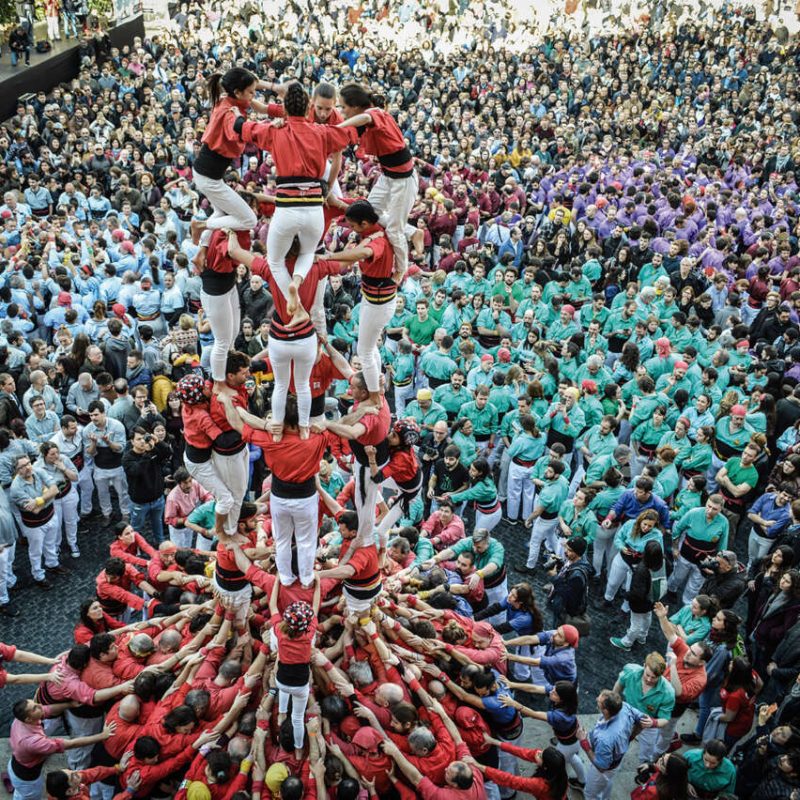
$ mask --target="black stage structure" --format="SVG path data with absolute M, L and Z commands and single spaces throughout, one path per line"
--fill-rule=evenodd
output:
M 80 40 L 69 40 L 53 43 L 53 48 L 49 53 L 41 54 L 31 49 L 31 65 L 26 67 L 22 58 L 15 69 L 11 67 L 8 47 L 3 47 L 3 55 L 0 61 L 0 120 L 8 119 L 15 113 L 19 98 L 29 93 L 35 93 L 41 90 L 47 92 L 59 84 L 66 83 L 77 77 L 79 70 L 79 54 Z M 106 32 L 113 47 L 121 48 L 125 45 L 131 44 L 136 36 L 144 38 L 144 17 L 140 14 L 110 28 Z

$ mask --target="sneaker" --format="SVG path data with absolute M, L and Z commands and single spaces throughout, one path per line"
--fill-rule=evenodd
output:
M 20 611 L 9 603 L 0 606 L 0 615 L 12 618 L 19 616 Z
M 0 773 L 0 780 L 9 795 L 14 795 L 14 787 L 11 781 L 10 777 L 8 772 L 4 772 Z
M 519 525 L 520 520 L 516 519 L 510 519 L 506 518 L 505 521 L 508 525 L 515 526 Z
M 517 566 L 516 571 L 522 574 L 530 575 L 534 575 L 536 571 L 536 567 L 530 567 L 526 565 L 522 566 Z
M 44 590 L 48 590 L 52 587 L 52 583 L 46 579 L 36 580 L 33 581 L 34 585 L 40 589 Z
M 625 644 L 621 638 L 611 637 L 609 640 L 612 645 L 617 648 L 626 651 L 631 651 L 631 646 Z
M 680 737 L 681 742 L 685 745 L 695 745 L 700 744 L 702 740 L 700 736 L 693 732 L 688 734 L 682 734 Z
M 583 793 L 585 788 L 585 782 L 581 782 L 576 778 L 568 778 L 568 783 L 571 788 Z
M 609 610 L 615 607 L 613 601 L 608 600 L 603 597 L 594 602 L 594 606 L 599 610 Z
M 59 565 L 55 567 L 46 567 L 47 571 L 57 575 L 69 575 L 70 571 L 64 567 Z
M 81 556 L 81 552 L 77 549 L 75 549 L 71 551 L 71 557 L 74 559 L 79 559 Z

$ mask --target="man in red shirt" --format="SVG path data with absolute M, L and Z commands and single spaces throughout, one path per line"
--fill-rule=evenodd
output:
M 703 692 L 707 683 L 706 665 L 713 653 L 705 642 L 696 642 L 690 646 L 678 635 L 676 627 L 668 618 L 669 609 L 659 602 L 654 605 L 654 610 L 670 648 L 667 654 L 668 665 L 664 676 L 671 684 L 675 692 L 675 703 L 669 723 L 660 729 L 656 749 L 656 753 L 671 752 L 684 745 L 674 732 L 680 718 L 686 710 Z
M 349 611 L 368 621 L 370 609 L 382 588 L 378 551 L 374 541 L 363 546 L 357 546 L 356 541 L 359 532 L 357 515 L 351 511 L 343 511 L 338 518 L 343 539 L 342 546 L 339 555 L 339 565 L 331 569 L 319 571 L 319 579 L 328 578 L 343 581 L 343 592 Z
M 347 439 L 357 462 L 354 466 L 355 490 L 355 505 L 358 516 L 358 540 L 355 546 L 362 547 L 374 541 L 374 510 L 380 495 L 381 483 L 371 479 L 370 459 L 365 448 L 370 445 L 375 448 L 374 461 L 378 468 L 385 466 L 389 459 L 389 450 L 387 442 L 392 414 L 384 396 L 380 396 L 380 406 L 367 405 L 370 395 L 363 372 L 358 372 L 351 377 L 351 390 L 355 401 L 352 413 L 336 422 L 330 421 L 325 423 L 325 429 L 342 438 Z
M 213 442 L 211 461 L 217 474 L 230 491 L 231 500 L 226 496 L 217 496 L 216 513 L 216 528 L 218 536 L 226 531 L 229 536 L 235 535 L 238 527 L 240 510 L 244 496 L 247 490 L 249 471 L 248 448 L 238 432 L 232 429 L 219 396 L 215 394 L 210 401 L 210 413 L 213 420 L 222 432 Z M 226 394 L 234 405 L 246 409 L 248 405 L 248 395 L 244 384 L 250 375 L 250 358 L 242 352 L 230 351 L 227 357 L 225 371 Z
M 131 622 L 136 611 L 142 611 L 146 601 L 138 594 L 132 591 L 134 586 L 152 596 L 156 594 L 156 589 L 145 580 L 143 575 L 138 572 L 131 564 L 127 564 L 120 558 L 111 558 L 106 562 L 105 569 L 96 577 L 96 589 L 97 597 L 106 613 L 127 623 Z

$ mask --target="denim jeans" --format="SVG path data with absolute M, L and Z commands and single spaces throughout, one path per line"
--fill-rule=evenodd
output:
M 163 518 L 165 503 L 165 498 L 162 496 L 155 500 L 144 504 L 136 503 L 131 500 L 130 505 L 130 516 L 131 524 L 136 531 L 140 533 L 144 531 L 145 522 L 149 521 L 153 535 L 158 543 L 164 540 Z
M 13 50 L 11 52 L 11 63 L 12 67 L 17 65 L 20 55 L 17 51 Z M 30 49 L 26 48 L 23 52 L 25 57 L 25 62 L 27 66 L 30 62 Z

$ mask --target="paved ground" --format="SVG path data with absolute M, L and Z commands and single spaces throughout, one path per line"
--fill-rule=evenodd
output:
M 69 559 L 64 563 L 71 571 L 70 575 L 54 579 L 54 588 L 47 592 L 31 586 L 25 547 L 18 547 L 16 566 L 19 583 L 11 598 L 22 613 L 14 620 L 0 618 L 0 639 L 44 654 L 56 654 L 72 645 L 72 631 L 80 603 L 94 593 L 94 579 L 106 558 L 112 534 L 97 517 L 80 524 L 79 540 L 82 557 L 76 561 Z M 619 608 L 603 612 L 592 610 L 592 634 L 580 642 L 577 654 L 580 682 L 580 711 L 588 728 L 593 725 L 596 718 L 595 698 L 601 689 L 612 687 L 622 666 L 630 661 L 641 661 L 649 650 L 663 651 L 665 642 L 659 628 L 654 622 L 646 645 L 638 646 L 629 654 L 609 646 L 608 636 L 623 634 L 629 619 Z M 527 552 L 528 532 L 521 526 L 514 527 L 503 523 L 495 531 L 495 535 L 506 545 L 510 584 L 524 578 L 515 568 L 524 563 Z M 11 708 L 15 700 L 32 695 L 31 687 L 8 687 L 0 693 L 0 736 L 7 736 L 11 720 Z M 612 800 L 627 798 L 633 786 L 633 774 L 638 764 L 635 744 L 626 758 Z M 547 745 L 551 730 L 542 723 L 528 721 L 524 738 L 526 746 L 542 747 Z M 542 586 L 547 579 L 543 572 L 532 579 L 546 622 L 550 619 Z M 534 707 L 545 709 L 544 698 L 536 698 L 530 703 Z M 0 765 L 6 763 L 4 742 L 0 740 Z M 680 730 L 692 723 L 695 718 L 687 716 Z

